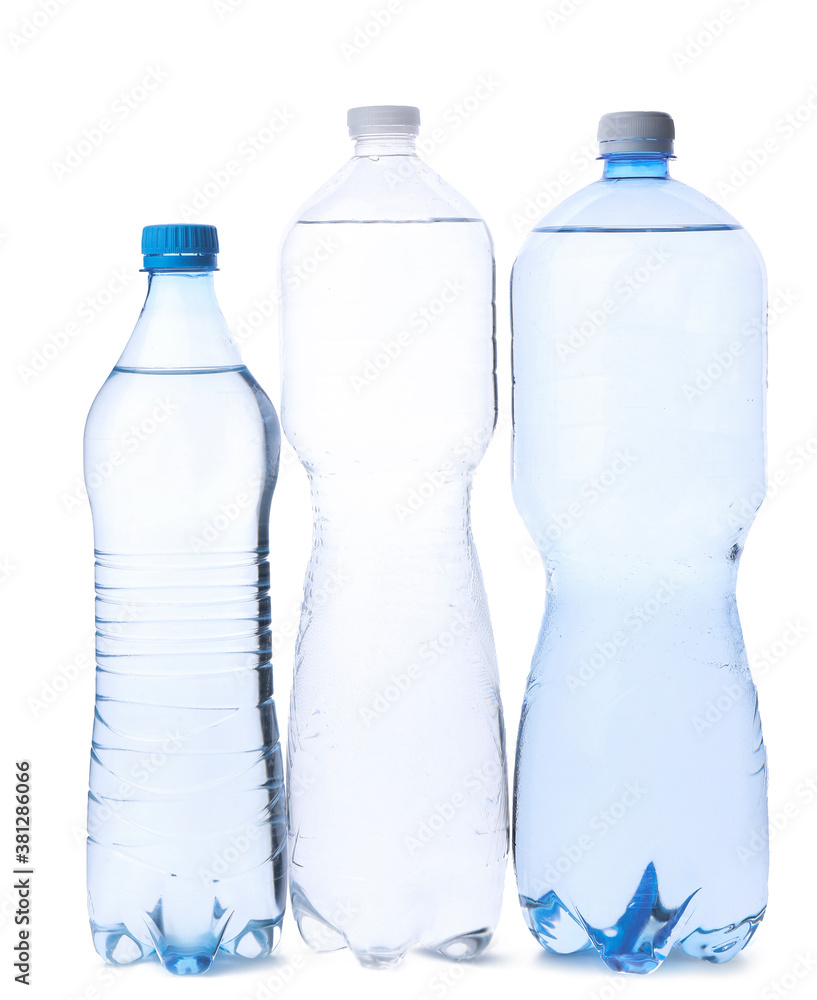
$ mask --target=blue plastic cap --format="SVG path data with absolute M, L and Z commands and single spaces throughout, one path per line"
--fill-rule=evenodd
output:
M 209 270 L 216 269 L 219 246 L 216 227 L 209 225 L 186 224 L 149 225 L 143 228 L 141 249 L 144 256 L 144 270 L 156 269 Z

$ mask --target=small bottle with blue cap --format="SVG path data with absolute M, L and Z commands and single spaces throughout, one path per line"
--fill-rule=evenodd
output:
M 93 943 L 104 959 L 121 967 L 156 954 L 166 970 L 178 976 L 206 972 L 220 953 L 251 961 L 268 955 L 277 944 L 285 905 L 285 807 L 282 759 L 272 695 L 268 544 L 269 509 L 278 469 L 280 434 L 275 408 L 243 363 L 216 300 L 213 283 L 219 247 L 216 227 L 204 225 L 160 225 L 145 227 L 141 244 L 150 285 L 144 307 L 122 355 L 94 401 L 85 430 L 85 476 L 93 517 L 95 551 L 97 672 L 88 818 L 88 892 Z

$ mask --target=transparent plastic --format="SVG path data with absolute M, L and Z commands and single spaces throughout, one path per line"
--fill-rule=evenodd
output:
M 529 928 L 546 950 L 562 953 L 593 947 L 615 971 L 643 973 L 656 969 L 674 945 L 699 958 L 719 963 L 734 957 L 753 935 L 766 906 L 768 858 L 765 748 L 735 600 L 736 574 L 745 537 L 765 491 L 764 450 L 766 283 L 762 258 L 744 229 L 715 203 L 669 177 L 666 155 L 620 154 L 606 159 L 604 177 L 560 204 L 530 234 L 514 266 L 512 282 L 514 401 L 513 485 L 516 504 L 541 554 L 547 574 L 547 607 L 527 686 L 519 734 L 515 779 L 514 852 L 520 899 Z
M 498 917 L 509 841 L 504 733 L 491 624 L 469 520 L 471 478 L 493 432 L 496 410 L 492 242 L 478 214 L 417 157 L 410 135 L 359 136 L 355 156 L 304 208 L 283 246 L 283 426 L 310 478 L 315 528 L 296 655 L 288 743 L 290 871 L 293 911 L 305 941 L 320 951 L 348 946 L 366 966 L 390 966 L 414 945 L 454 958 L 471 958 L 487 945 Z
M 175 975 L 204 972 L 220 952 L 252 960 L 269 954 L 277 942 L 285 904 L 285 804 L 282 757 L 273 702 L 269 622 L 268 519 L 278 465 L 280 438 L 277 417 L 269 400 L 243 364 L 215 299 L 212 272 L 154 271 L 143 311 L 122 356 L 92 405 L 85 432 L 85 476 L 93 514 L 96 564 L 97 684 L 88 817 L 88 883 L 91 924 L 97 952 L 121 966 L 154 954 Z

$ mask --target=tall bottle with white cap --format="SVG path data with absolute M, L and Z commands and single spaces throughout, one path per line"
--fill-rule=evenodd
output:
M 753 935 L 766 905 L 768 855 L 765 748 L 735 600 L 737 568 L 745 537 L 764 494 L 766 282 L 762 256 L 740 224 L 706 197 L 669 177 L 675 126 L 666 113 L 606 114 L 598 130 L 604 177 L 567 199 L 534 228 L 514 265 L 512 283 L 514 394 L 513 480 L 515 501 L 540 551 L 547 573 L 547 607 L 529 679 L 519 734 L 515 794 L 515 859 L 521 904 L 530 930 L 548 951 L 572 952 L 593 946 L 613 970 L 640 973 L 655 970 L 674 945 L 704 960 L 723 963 L 737 954 Z
M 323 951 L 348 946 L 366 966 L 392 965 L 412 946 L 431 948 L 453 959 L 469 958 L 485 948 L 498 918 L 508 842 L 504 736 L 491 624 L 470 525 L 469 496 L 473 473 L 496 423 L 492 238 L 478 213 L 420 160 L 414 150 L 420 115 L 415 107 L 354 108 L 347 117 L 356 155 L 303 208 L 283 250 L 283 427 L 309 475 L 314 515 L 313 549 L 307 572 L 293 683 L 288 746 L 289 830 L 293 911 L 306 942 Z
M 146 226 L 141 243 L 149 290 L 141 315 L 119 360 L 94 401 L 85 429 L 85 475 L 93 517 L 95 550 L 97 683 L 88 815 L 88 898 L 94 945 L 113 964 L 126 965 L 154 955 L 176 976 L 205 972 L 219 953 L 252 960 L 267 956 L 278 942 L 285 903 L 285 804 L 282 757 L 272 696 L 268 543 L 269 509 L 278 469 L 280 433 L 273 405 L 244 365 L 214 295 L 218 240 L 212 225 Z

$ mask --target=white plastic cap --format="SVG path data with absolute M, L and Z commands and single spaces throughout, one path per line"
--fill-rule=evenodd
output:
M 350 109 L 347 114 L 347 121 L 350 136 L 355 138 L 363 134 L 402 134 L 415 136 L 419 133 L 420 113 L 416 107 L 406 106 L 382 105 L 384 106 L 364 106 Z
M 672 153 L 674 148 L 675 129 L 672 117 L 665 112 L 617 112 L 604 115 L 600 120 L 598 132 L 599 149 L 602 156 L 622 152 L 637 152 Z

